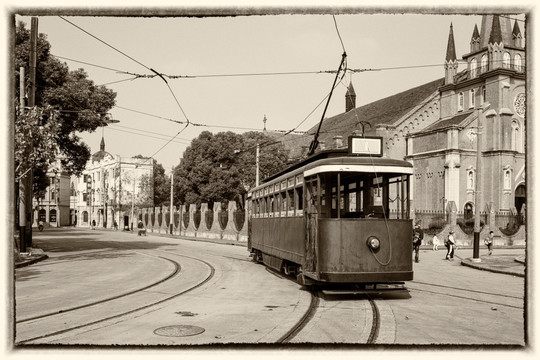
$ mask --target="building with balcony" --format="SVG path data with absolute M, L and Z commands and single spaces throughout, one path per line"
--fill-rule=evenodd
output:
M 93 154 L 87 164 L 81 177 L 71 176 L 71 198 L 70 202 L 72 223 L 79 227 L 85 227 L 114 228 L 115 222 L 120 229 L 131 227 L 134 222 L 132 212 L 139 208 L 153 206 L 153 159 L 144 157 L 122 157 L 118 155 L 113 155 L 105 151 L 105 142 L 102 138 L 99 151 Z

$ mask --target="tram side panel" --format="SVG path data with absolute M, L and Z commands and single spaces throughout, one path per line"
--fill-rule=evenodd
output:
M 318 270 L 320 280 L 331 282 L 387 282 L 412 280 L 413 275 L 412 266 L 412 220 L 390 220 L 386 222 L 378 219 L 358 221 L 346 219 L 319 219 L 319 249 Z M 376 236 L 380 241 L 380 249 L 373 253 L 367 245 L 369 236 Z
M 267 265 L 278 270 L 280 270 L 281 258 L 299 264 L 303 264 L 305 256 L 305 227 L 303 217 L 276 217 L 274 218 L 252 218 L 251 248 L 259 250 L 263 253 L 263 262 Z

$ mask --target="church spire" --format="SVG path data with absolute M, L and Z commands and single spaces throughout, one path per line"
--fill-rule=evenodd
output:
M 499 44 L 503 42 L 501 27 L 499 17 L 498 15 L 494 15 L 493 18 L 492 26 L 489 39 L 489 44 Z
M 451 22 L 450 26 L 450 30 L 449 34 L 446 54 L 446 58 L 444 66 L 445 70 L 445 84 L 454 84 L 454 79 L 457 73 L 457 69 L 458 65 L 455 48 L 455 44 L 453 32 L 453 26 Z
M 522 47 L 522 42 L 521 44 L 522 38 L 522 36 L 517 20 L 515 20 L 513 28 L 512 35 L 514 41 L 514 45 L 518 47 Z
M 455 48 L 455 44 L 453 32 L 453 25 L 451 22 L 450 27 L 450 29 L 447 47 L 446 56 L 446 61 L 455 61 L 457 60 Z
M 105 151 L 105 143 L 103 135 L 101 140 L 100 147 L 100 151 Z
M 475 23 L 475 25 L 471 39 L 471 44 L 470 42 L 471 48 L 471 52 L 475 52 L 479 50 L 480 50 L 480 39 L 481 39 L 479 31 L 477 26 Z
M 347 89 L 346 96 L 345 94 L 346 100 L 346 107 L 345 112 L 347 112 L 355 108 L 356 106 L 356 96 L 352 81 L 351 81 Z

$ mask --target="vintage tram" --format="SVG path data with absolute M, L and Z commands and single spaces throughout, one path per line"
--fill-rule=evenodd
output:
M 410 177 L 413 173 L 412 165 L 405 161 L 383 158 L 382 153 L 382 138 L 350 136 L 347 149 L 321 151 L 267 179 L 248 194 L 248 247 L 254 260 L 289 275 L 295 275 L 299 283 L 306 285 L 340 284 L 369 285 L 388 283 L 399 283 L 413 279 L 412 260 L 412 223 L 409 210 Z

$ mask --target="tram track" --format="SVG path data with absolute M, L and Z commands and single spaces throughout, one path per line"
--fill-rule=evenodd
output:
M 47 313 L 39 315 L 21 319 L 16 321 L 16 324 L 19 324 L 31 321 L 45 318 L 57 315 L 61 313 L 67 313 L 72 311 L 79 310 L 101 304 L 118 299 L 132 295 L 149 289 L 158 285 L 162 284 L 178 274 L 182 268 L 179 263 L 171 259 L 159 257 L 170 262 L 174 265 L 174 271 L 173 271 L 165 277 L 154 282 L 146 286 L 127 292 L 103 299 L 84 304 Z
M 112 320 L 121 318 L 126 316 L 161 304 L 176 298 L 192 291 L 202 286 L 211 280 L 215 275 L 215 269 L 213 265 L 203 260 L 192 257 L 171 252 L 163 251 L 163 252 L 190 259 L 203 263 L 210 269 L 209 274 L 201 281 L 178 293 L 156 300 L 149 302 L 144 305 L 135 307 L 109 316 L 105 316 L 95 320 L 67 327 L 60 330 L 47 332 L 47 333 L 17 341 L 16 340 L 15 345 L 24 345 L 39 340 L 61 335 Z M 108 304 L 114 301 L 141 293 L 151 288 L 161 285 L 174 278 L 180 273 L 181 267 L 179 263 L 172 259 L 161 256 L 154 256 L 172 262 L 175 266 L 173 271 L 161 279 L 144 287 L 101 300 L 82 305 L 60 310 L 37 316 L 22 319 L 16 322 L 16 324 L 29 325 L 33 321 L 46 321 L 56 316 L 63 315 L 70 312 L 72 313 L 81 310 L 88 309 L 93 306 Z M 130 248 L 123 246 L 119 246 L 123 248 Z
M 315 318 L 317 312 L 320 306 L 321 292 L 319 291 L 310 291 L 311 298 L 310 304 L 301 318 L 281 337 L 275 343 L 284 344 L 289 343 L 309 324 L 311 320 Z M 371 311 L 371 324 L 369 330 L 369 335 L 365 341 L 365 344 L 375 344 L 378 338 L 379 332 L 381 328 L 381 315 L 378 307 L 375 301 L 367 294 L 361 294 L 368 301 Z
M 452 297 L 467 300 L 479 302 L 494 305 L 518 309 L 523 309 L 523 304 L 515 305 L 507 303 L 513 301 L 518 301 L 523 302 L 523 297 L 509 295 L 499 294 L 493 292 L 489 292 L 471 289 L 467 289 L 425 282 L 412 281 L 408 287 L 409 290 L 422 292 Z M 492 299 L 487 300 L 480 298 L 482 296 L 488 296 Z M 414 286 L 416 284 L 427 287 L 423 288 Z M 458 291 L 463 294 L 459 296 Z M 506 304 L 503 300 L 508 300 Z M 430 288 L 434 288 L 431 291 Z

